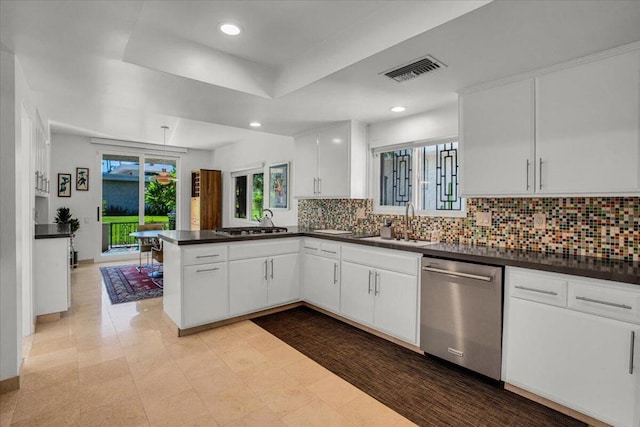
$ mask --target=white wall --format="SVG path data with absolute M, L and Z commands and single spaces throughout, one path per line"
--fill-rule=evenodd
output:
M 58 207 L 65 206 L 70 208 L 73 215 L 80 220 L 80 228 L 74 241 L 74 245 L 80 260 L 94 259 L 98 253 L 100 233 L 98 229 L 99 225 L 96 215 L 96 208 L 101 205 L 99 195 L 101 190 L 100 185 L 99 151 L 104 150 L 106 146 L 93 144 L 90 137 L 65 134 L 52 134 L 51 151 L 51 178 L 54 188 L 50 196 L 49 222 L 53 222 Z M 177 213 L 177 229 L 189 229 L 190 189 L 191 169 L 211 168 L 211 152 L 202 150 L 189 150 L 188 154 L 183 154 L 179 164 L 178 196 L 180 200 Z M 89 191 L 76 191 L 73 184 L 70 198 L 65 198 L 58 197 L 55 188 L 58 173 L 72 173 L 72 181 L 75 180 L 76 167 L 86 167 L 90 168 Z M 122 147 L 112 147 L 109 151 L 123 151 Z
M 457 102 L 449 106 L 440 109 L 418 114 L 387 121 L 370 124 L 369 129 L 369 143 L 371 148 L 382 146 L 458 135 L 458 107 Z
M 233 205 L 231 194 L 231 172 L 251 166 L 264 163 L 265 179 L 265 184 L 268 184 L 268 168 L 270 164 L 293 161 L 294 141 L 292 137 L 265 134 L 261 144 L 240 142 L 225 146 L 214 150 L 213 159 L 213 169 L 223 170 L 223 226 L 242 224 L 232 220 L 231 210 Z M 289 177 L 290 208 L 286 211 L 280 210 L 274 211 L 274 217 L 273 221 L 276 226 L 297 226 L 297 201 L 290 196 L 294 194 L 294 184 L 291 173 L 292 169 L 290 162 Z M 245 221 L 243 225 L 249 225 Z
M 16 377 L 19 373 L 22 357 L 22 333 L 29 333 L 33 323 L 31 290 L 33 234 L 34 230 L 31 215 L 34 193 L 33 186 L 35 179 L 31 179 L 31 146 L 30 133 L 24 134 L 22 128 L 22 118 L 24 114 L 35 117 L 35 106 L 30 102 L 31 94 L 19 62 L 12 53 L 0 46 L 0 201 L 0 303 L 0 380 Z M 23 287 L 26 295 L 23 301 Z M 22 326 L 26 322 L 25 332 Z M 27 316 L 24 320 L 23 313 Z

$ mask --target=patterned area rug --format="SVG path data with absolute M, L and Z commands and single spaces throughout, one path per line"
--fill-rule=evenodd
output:
M 162 278 L 156 279 L 160 286 L 156 285 L 148 275 L 150 268 L 144 265 L 141 274 L 137 269 L 138 264 L 131 265 L 127 265 L 103 267 L 100 268 L 108 294 L 113 305 L 114 304 L 141 300 L 143 299 L 160 297 L 163 295 L 162 282 Z

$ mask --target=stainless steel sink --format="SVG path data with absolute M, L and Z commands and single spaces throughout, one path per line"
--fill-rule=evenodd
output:
M 375 236 L 373 237 L 369 237 L 361 238 L 360 240 L 366 241 L 379 242 L 406 246 L 415 247 L 422 247 L 438 243 L 439 242 L 434 242 L 419 240 L 411 240 L 407 241 L 403 240 L 388 239 L 384 239 L 379 236 Z

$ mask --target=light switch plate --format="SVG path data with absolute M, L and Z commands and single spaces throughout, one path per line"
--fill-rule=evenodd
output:
M 491 226 L 491 212 L 476 212 L 476 225 L 479 226 Z
M 539 229 L 543 230 L 546 229 L 546 214 L 542 213 L 535 213 L 537 214 L 533 214 L 533 217 L 534 229 Z

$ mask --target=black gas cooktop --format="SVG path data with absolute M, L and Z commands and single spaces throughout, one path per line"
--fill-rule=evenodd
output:
M 218 234 L 228 236 L 255 235 L 258 234 L 268 234 L 288 232 L 288 229 L 284 227 L 261 227 L 257 226 L 253 227 L 230 227 L 216 228 L 214 231 Z

